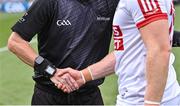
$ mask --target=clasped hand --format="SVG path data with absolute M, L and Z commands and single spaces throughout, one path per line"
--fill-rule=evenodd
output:
M 57 69 L 57 70 L 53 77 L 51 77 L 51 80 L 55 85 L 58 89 L 60 89 L 65 92 L 68 93 L 72 92 L 78 89 L 80 89 L 78 88 L 84 84 L 84 83 L 80 73 L 78 70 L 75 70 L 71 68 L 66 68 L 64 69 Z

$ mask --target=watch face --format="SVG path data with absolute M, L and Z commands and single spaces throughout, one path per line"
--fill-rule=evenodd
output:
M 48 74 L 53 75 L 55 70 L 55 69 L 50 66 L 47 66 L 46 71 Z
M 44 60 L 44 58 L 40 56 L 38 56 L 35 61 L 37 64 L 41 64 Z

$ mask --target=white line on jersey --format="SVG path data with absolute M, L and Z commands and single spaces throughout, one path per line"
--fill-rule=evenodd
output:
M 141 2 L 143 6 L 145 12 L 149 11 L 148 10 L 144 1 L 145 0 L 141 0 Z
M 153 9 L 149 0 L 146 0 L 147 5 L 150 11 Z
M 151 0 L 140 0 L 141 3 L 143 7 L 144 11 L 145 12 L 152 11 L 152 10 L 157 8 L 158 4 L 158 1 L 153 0 L 149 1 Z
M 154 0 L 152 0 L 152 4 L 155 10 L 157 7 L 157 5 Z

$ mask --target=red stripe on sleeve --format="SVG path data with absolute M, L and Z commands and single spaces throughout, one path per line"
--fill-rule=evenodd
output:
M 150 2 L 151 7 L 152 5 L 152 10 L 145 11 L 145 9 L 143 8 L 148 8 L 148 7 L 147 5 L 144 5 L 148 3 L 147 2 L 146 0 L 138 0 L 139 5 L 144 17 L 144 20 L 138 23 L 137 22 L 137 27 L 140 28 L 154 21 L 156 21 L 162 19 L 168 19 L 168 17 L 166 13 L 162 13 L 161 7 L 160 6 L 158 2 L 158 0 L 149 0 L 148 2 Z M 142 3 L 146 3 L 144 4 Z M 147 6 L 145 7 L 143 6 Z
M 158 0 L 154 0 L 156 5 L 158 9 L 158 12 L 162 13 L 160 6 L 158 2 Z
M 142 21 L 136 24 L 138 25 L 135 25 L 139 28 L 140 28 L 154 21 L 160 20 L 163 19 L 168 19 L 168 18 L 167 14 L 154 14 L 153 16 L 149 17 Z

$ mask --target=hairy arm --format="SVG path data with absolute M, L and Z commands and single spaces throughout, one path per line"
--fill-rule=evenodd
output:
M 100 61 L 90 66 L 89 66 L 92 72 L 92 77 L 93 75 L 94 79 L 98 79 L 109 75 L 114 73 L 116 60 L 115 57 L 114 53 L 113 52 L 109 54 Z M 88 69 L 85 69 L 81 71 L 87 70 Z
M 171 49 L 168 28 L 168 21 L 166 20 L 159 20 L 154 22 L 153 22 L 141 28 L 140 29 L 141 35 L 147 49 L 146 67 L 146 71 L 147 85 L 145 95 L 145 100 L 155 101 L 157 102 L 161 102 L 161 101 L 164 91 L 167 79 L 168 73 L 169 60 Z
M 13 32 L 10 37 L 8 41 L 8 49 L 12 52 L 20 59 L 25 63 L 32 67 L 34 66 L 34 61 L 37 56 L 38 56 L 34 49 L 30 46 L 29 42 L 26 41 L 22 39 L 18 33 L 14 32 Z
M 35 59 L 38 55 L 35 51 L 30 45 L 29 42 L 26 41 L 22 39 L 18 33 L 14 32 L 13 32 L 10 37 L 8 41 L 8 49 L 12 52 L 20 59 L 25 63 L 32 67 L 34 67 L 34 63 Z M 52 78 L 51 76 L 51 81 L 54 83 L 59 83 L 60 78 L 61 79 L 65 79 L 64 80 L 67 84 L 71 85 L 71 89 L 69 86 L 63 86 L 64 90 L 66 88 L 67 91 L 65 92 L 70 92 L 76 88 L 78 88 L 78 86 L 74 80 L 67 74 L 64 75 L 60 77 L 55 74 Z M 71 84 L 73 83 L 74 85 Z
M 101 78 L 105 76 L 107 76 L 113 73 L 114 73 L 115 62 L 116 62 L 115 56 L 113 52 L 111 53 L 105 57 L 100 61 L 94 64 L 89 66 L 89 67 L 91 70 L 92 75 L 94 79 L 92 79 L 92 77 L 90 75 L 88 68 L 86 68 L 80 71 L 75 70 L 71 68 L 59 69 L 58 74 L 57 72 L 57 76 L 61 76 L 66 73 L 68 73 L 75 79 L 79 86 L 79 87 L 83 85 L 85 83 L 89 81 Z M 62 88 L 60 85 L 58 88 L 62 89 Z M 83 78 L 84 76 L 85 80 L 84 82 Z M 81 73 L 82 71 L 82 75 Z

